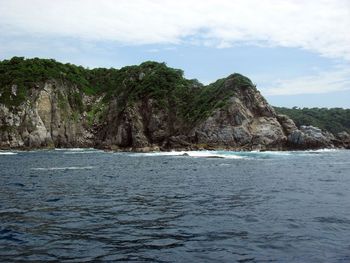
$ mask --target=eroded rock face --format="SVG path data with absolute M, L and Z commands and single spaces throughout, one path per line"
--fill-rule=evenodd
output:
M 0 144 L 0 148 L 31 148 L 54 147 L 92 146 L 91 133 L 84 127 L 84 123 L 80 121 L 78 117 L 81 114 L 74 110 L 70 104 L 69 99 L 70 93 L 75 88 L 66 86 L 53 81 L 43 83 L 39 89 L 31 90 L 27 100 L 18 107 L 0 105 L 0 125 L 1 129 Z
M 147 147 L 155 147 L 161 145 L 167 141 L 171 135 L 171 132 L 169 126 L 169 116 L 163 111 L 157 108 L 153 103 L 152 99 L 146 99 L 140 102 L 137 102 L 132 105 L 128 105 L 123 111 L 119 111 L 118 100 L 113 100 L 110 104 L 106 112 L 106 116 L 105 121 L 102 125 L 100 130 L 97 135 L 97 145 L 108 149 L 111 145 L 118 147 L 140 149 Z
M 277 119 L 278 121 L 281 125 L 285 133 L 286 134 L 290 134 L 298 129 L 293 120 L 289 118 L 289 117 L 285 115 L 279 115 L 281 114 L 277 115 Z
M 163 109 L 153 98 L 145 97 L 124 105 L 122 97 L 115 97 L 101 105 L 101 98 L 83 95 L 76 87 L 63 82 L 49 81 L 41 84 L 30 90 L 27 100 L 17 107 L 0 104 L 0 148 L 31 148 L 54 147 L 96 147 L 101 148 L 146 151 L 165 149 L 215 149 L 220 148 L 240 150 L 270 150 L 324 148 L 337 146 L 342 147 L 350 147 L 350 135 L 346 133 L 337 134 L 337 139 L 331 134 L 311 126 L 302 126 L 299 130 L 291 119 L 284 115 L 278 115 L 255 87 L 247 85 L 236 85 L 233 79 L 228 77 L 221 88 L 233 94 L 223 106 L 216 109 L 207 117 L 193 123 L 188 123 L 176 114 L 174 109 Z M 140 74 L 137 78 L 142 79 L 145 75 Z M 74 100 L 77 96 L 81 103 Z M 12 91 L 12 96 L 16 96 L 16 92 Z
M 232 81 L 228 80 L 225 84 L 226 88 L 230 88 L 234 90 L 234 95 L 230 100 L 227 107 L 215 111 L 214 114 L 195 127 L 193 132 L 197 143 L 212 146 L 251 150 L 282 149 L 287 139 L 287 135 L 278 119 L 274 110 L 254 87 L 236 87 Z
M 339 147 L 343 147 L 347 149 L 350 149 L 350 134 L 344 131 L 339 133 L 338 133 L 336 137 L 337 140 L 338 138 L 337 145 Z
M 291 133 L 288 137 L 288 141 L 291 145 L 291 147 L 303 149 L 316 148 L 334 148 L 334 144 L 333 143 L 335 139 L 335 138 L 331 133 L 323 131 L 320 129 L 316 127 L 310 126 L 301 126 L 299 130 L 296 130 Z

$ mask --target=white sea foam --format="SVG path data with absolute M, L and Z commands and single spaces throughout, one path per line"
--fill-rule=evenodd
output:
M 71 151 L 75 152 L 86 151 L 91 151 L 95 149 L 93 148 L 55 148 L 55 151 Z
M 242 152 L 230 151 L 220 150 L 222 151 L 207 151 L 177 151 L 161 152 L 139 153 L 133 153 L 128 155 L 133 156 L 148 156 L 152 157 L 161 156 L 180 156 L 210 158 L 214 158 L 237 159 L 261 159 L 259 158 L 265 159 L 291 156 L 296 154 L 300 155 L 301 154 L 308 154 L 313 152 L 300 151 L 294 152 L 296 151 L 246 151 Z
M 258 155 L 260 154 L 263 155 L 281 155 L 279 156 L 291 155 L 292 153 L 293 152 L 285 151 L 263 151 L 259 152 L 251 152 L 254 153 Z M 250 152 L 246 152 L 249 153 L 250 153 Z
M 241 159 L 246 157 L 240 156 L 238 155 L 233 152 L 226 152 L 220 151 L 222 152 L 214 151 L 171 151 L 169 152 L 161 152 L 141 153 L 136 153 L 129 155 L 132 156 L 179 156 L 203 158 L 217 158 L 236 159 Z
M 55 148 L 55 151 L 59 151 L 64 153 L 62 154 L 85 154 L 98 153 L 105 152 L 102 150 L 97 150 L 93 148 Z
M 14 152 L 10 152 L 0 151 L 0 155 L 15 155 L 18 154 Z
M 86 150 L 84 151 L 69 151 L 62 153 L 65 154 L 87 154 L 98 153 L 102 153 L 105 151 L 99 150 Z
M 340 149 L 334 149 L 324 148 L 326 149 L 311 150 L 307 150 L 304 152 L 333 152 L 340 151 Z
M 196 157 L 214 158 L 218 158 L 235 159 L 241 159 L 246 158 L 246 157 L 238 155 L 234 152 L 228 152 L 230 151 L 225 152 L 209 151 L 197 151 L 193 152 L 188 152 L 189 156 Z
M 31 170 L 42 171 L 47 171 L 64 170 L 88 170 L 96 168 L 94 166 L 90 166 L 78 167 L 72 166 L 74 167 L 43 167 L 31 168 Z

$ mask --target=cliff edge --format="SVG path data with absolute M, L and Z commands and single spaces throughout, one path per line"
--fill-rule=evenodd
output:
M 52 60 L 34 59 L 14 58 L 0 62 L 0 149 L 15 148 L 21 149 L 63 147 L 93 147 L 106 149 L 143 151 L 175 149 L 218 149 L 245 150 L 273 150 L 329 148 L 342 145 L 343 141 L 331 134 L 310 126 L 298 129 L 289 117 L 277 114 L 247 77 L 236 73 L 205 86 L 197 81 L 184 78 L 181 70 L 170 68 L 163 63 L 145 62 L 138 66 L 132 66 L 119 69 L 87 69 L 69 64 L 63 64 Z M 349 140 L 343 133 L 344 141 Z

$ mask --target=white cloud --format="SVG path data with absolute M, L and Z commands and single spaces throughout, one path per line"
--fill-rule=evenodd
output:
M 345 67 L 343 68 L 336 68 L 328 71 L 318 72 L 317 74 L 289 79 L 281 79 L 276 81 L 269 84 L 270 88 L 266 88 L 262 91 L 264 95 L 270 96 L 279 95 L 287 95 L 310 94 L 316 94 L 329 93 L 333 92 L 350 90 L 350 67 Z
M 46 0 L 0 0 L 0 33 L 4 36 L 38 36 L 70 37 L 95 41 L 116 41 L 123 44 L 157 44 L 161 43 L 176 44 L 189 41 L 204 45 L 215 46 L 221 48 L 229 47 L 238 43 L 244 43 L 273 46 L 296 47 L 316 52 L 324 56 L 350 60 L 350 1 L 346 0 L 263 0 L 176 0 L 65 0 L 56 1 Z

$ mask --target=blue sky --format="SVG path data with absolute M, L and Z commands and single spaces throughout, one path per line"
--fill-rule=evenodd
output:
M 56 1 L 34 0 L 0 0 L 0 59 L 7 59 L 13 56 L 52 58 L 89 67 L 119 67 L 140 63 L 147 60 L 166 62 L 169 66 L 183 69 L 187 78 L 195 78 L 206 84 L 235 72 L 240 73 L 250 77 L 270 103 L 277 106 L 322 107 L 343 107 L 350 108 L 350 33 L 350 0 L 285 1 L 269 0 L 264 1 L 252 0 L 237 1 L 231 0 L 179 0 L 175 1 L 167 0 L 66 0 Z

